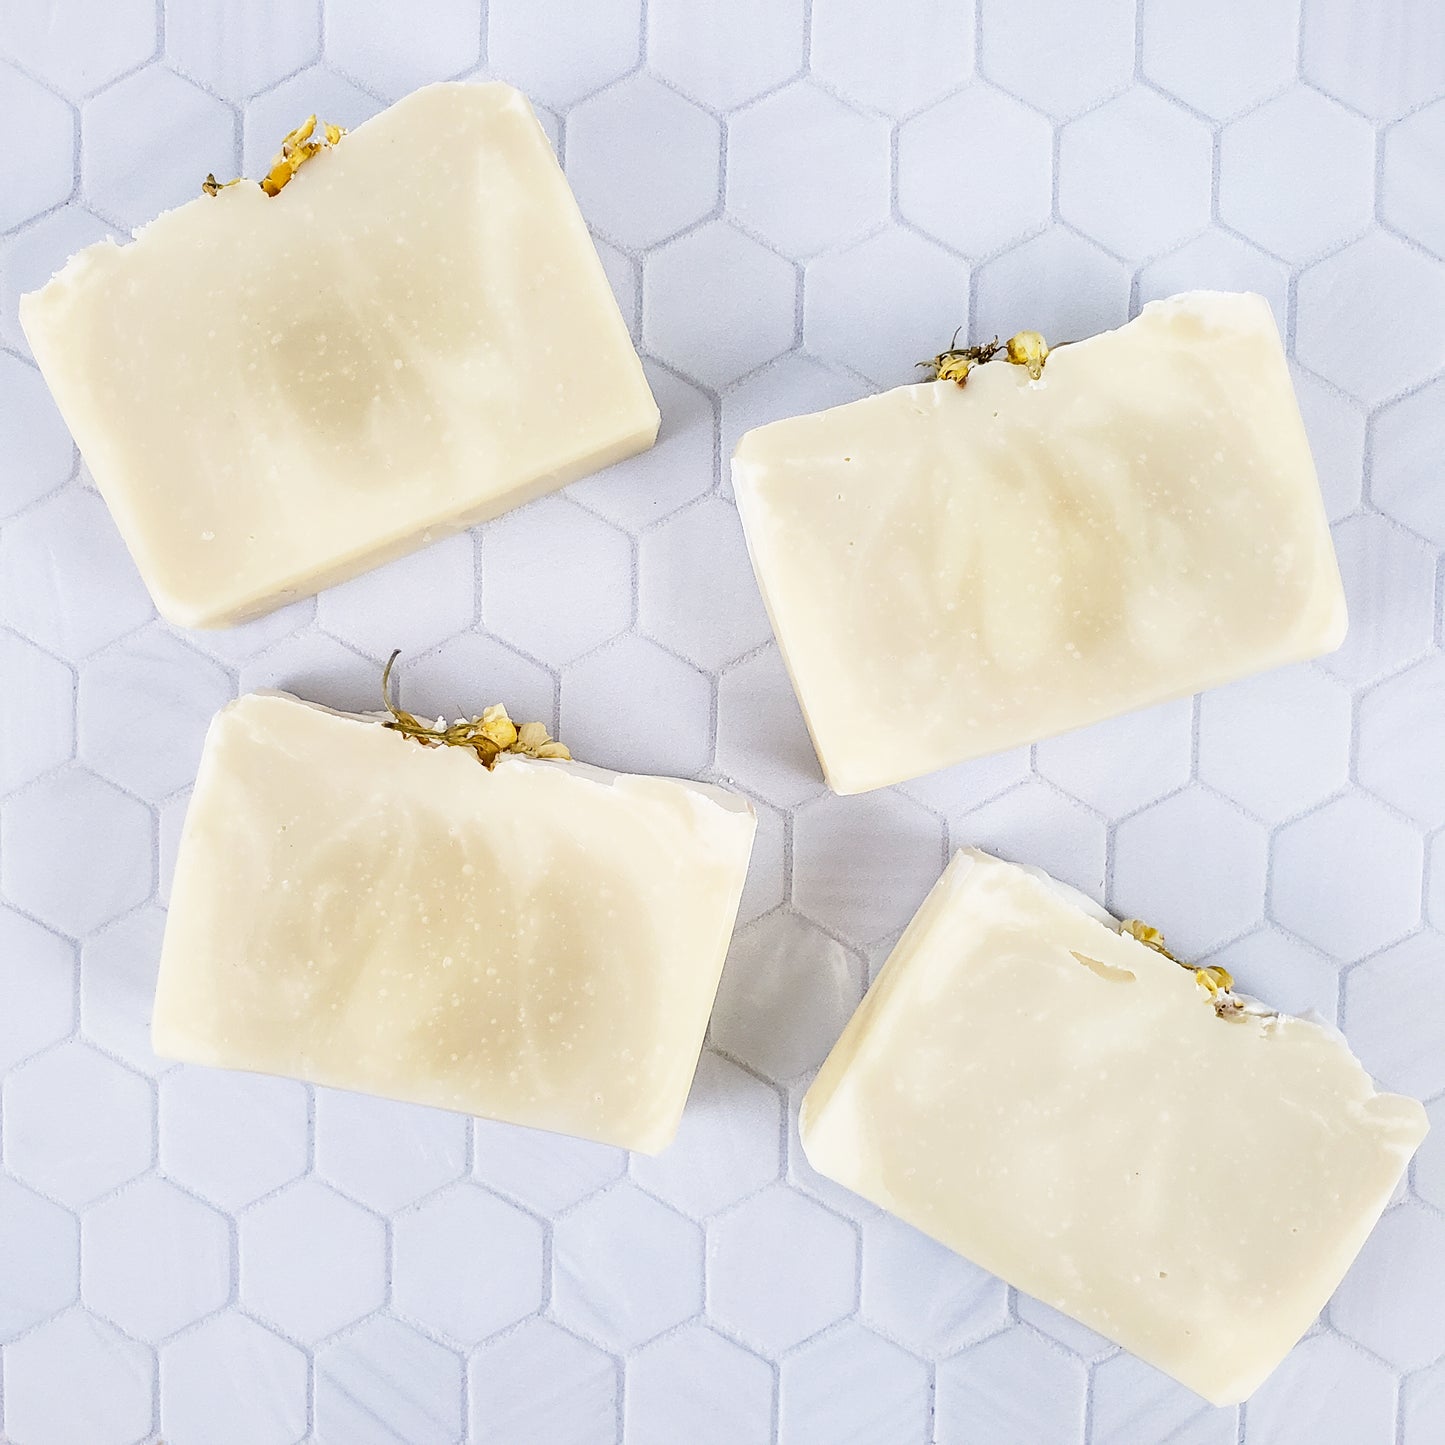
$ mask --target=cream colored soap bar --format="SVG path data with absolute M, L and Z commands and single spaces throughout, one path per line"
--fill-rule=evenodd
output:
M 1213 998 L 1191 971 L 1125 933 L 1101 910 L 1042 875 L 969 850 L 957 855 L 915 917 L 802 1102 L 801 1139 L 814 1166 L 1013 1284 L 1108 1336 L 1218 1405 L 1246 1399 L 1309 1327 L 1363 1244 L 1427 1130 L 1424 1109 L 1414 1100 L 1377 1092 L 1341 1037 L 1326 1026 L 1272 1014 L 1234 994 Z
M 671 1140 L 690 1087 L 744 883 L 756 820 L 746 802 L 720 789 L 668 779 L 615 774 L 581 764 L 503 756 L 491 772 L 466 748 L 425 746 L 368 718 L 337 714 L 279 693 L 245 695 L 218 715 L 209 733 L 177 860 L 154 1012 L 153 1045 L 166 1058 L 277 1074 L 464 1111 L 656 1153 Z
M 861 792 L 1335 648 L 1345 635 L 1345 605 L 1318 486 L 1282 349 L 1266 302 L 1249 294 L 1195 293 L 1148 305 L 1128 326 L 1052 352 L 1038 380 L 1002 359 L 975 369 L 963 388 L 950 381 L 903 387 L 838 408 L 774 423 L 744 435 L 733 459 L 733 483 L 759 582 L 828 781 L 838 793 Z M 907 732 L 908 747 L 879 747 L 881 719 Z
M 309 160 L 275 197 L 246 181 L 163 214 L 126 246 L 103 243 L 80 252 L 45 288 L 22 299 L 21 319 L 38 363 L 161 612 L 182 626 L 213 627 L 242 621 L 494 515 L 652 445 L 659 425 L 657 409 L 588 233 L 547 140 L 523 95 L 504 84 L 438 84 L 414 93 Z

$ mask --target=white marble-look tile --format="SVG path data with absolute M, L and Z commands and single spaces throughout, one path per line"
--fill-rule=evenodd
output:
M 801 258 L 853 241 L 884 222 L 889 213 L 890 131 L 886 122 L 851 109 L 809 80 L 802 80 L 773 93 L 733 116 L 728 126 L 727 214 L 785 255 Z
M 1159 802 L 1121 823 L 1116 834 L 1111 901 L 1116 909 L 1164 928 L 1171 945 L 1188 956 L 1207 952 L 1259 923 L 1264 911 L 1267 840 L 1264 830 L 1214 794 L 1194 787 Z
M 467 1119 L 459 1114 L 402 1102 L 373 1098 L 340 1090 L 317 1089 L 315 1154 L 317 1173 L 348 1196 L 382 1213 L 391 1214 L 463 1176 L 467 1167 Z
M 700 1323 L 694 1323 L 642 1349 L 627 1364 L 625 1439 L 638 1445 L 672 1445 L 680 1439 L 692 1445 L 732 1445 L 736 1442 L 761 1439 L 770 1434 L 774 1391 L 772 1372 L 767 1362 Z
M 542 1228 L 535 1219 L 476 1185 L 461 1183 L 398 1217 L 393 1226 L 392 1304 L 396 1312 L 461 1345 L 474 1345 L 535 1312 L 542 1303 L 544 1289 Z
M 200 186 L 209 172 L 229 179 L 239 159 L 238 116 L 232 107 L 166 67 L 151 66 L 137 71 L 83 104 L 81 189 L 92 209 L 124 230 L 134 232 L 159 214 L 201 196 Z
M 666 521 L 642 537 L 639 555 L 639 626 L 642 631 L 699 667 L 714 672 L 766 643 L 771 637 L 770 625 L 755 583 L 737 510 L 730 501 L 710 496 Z
M 691 1218 L 702 1219 L 729 1206 L 777 1178 L 780 1170 L 782 1101 L 778 1092 L 719 1054 L 703 1052 L 676 1141 L 658 1156 L 632 1155 L 630 1175 L 643 1189 Z
M 1294 77 L 1298 44 L 1298 18 L 1290 5 L 1259 4 L 1254 0 L 1219 0 L 1205 7 L 1191 0 L 1145 0 L 1141 10 L 1141 62 L 1145 76 L 1203 113 L 1224 120 L 1277 92 Z
M 862 1222 L 861 1318 L 871 1327 L 925 1358 L 950 1355 L 1004 1328 L 1008 1318 L 1008 1291 L 1003 1282 L 892 1215 L 880 1211 Z
M 2 1350 L 6 1385 L 5 1422 L 10 1438 L 39 1445 L 71 1445 L 82 1440 L 91 1445 L 129 1445 L 148 1431 L 153 1413 L 152 1377 L 155 1363 L 151 1350 L 78 1307 L 62 1313 Z
M 377 6 L 370 0 L 325 0 L 325 40 L 328 59 L 340 70 L 388 99 L 395 99 L 426 83 L 455 77 L 474 68 L 482 54 L 484 9 L 471 0 L 428 0 L 425 24 L 418 24 L 415 14 L 403 6 Z
M 554 1225 L 552 1245 L 553 1282 L 552 1309 L 562 1324 L 614 1350 L 632 1350 L 701 1311 L 703 1301 L 702 1274 L 703 1243 L 700 1228 L 625 1180 L 574 1209 Z M 637 1278 L 649 1280 L 646 1291 L 633 1287 Z
M 314 62 L 320 51 L 322 22 L 320 0 L 291 0 L 283 6 L 257 6 L 249 0 L 215 0 L 204 6 L 188 0 L 169 0 L 165 7 L 165 59 L 178 71 L 231 102 L 240 102 Z
M 81 1233 L 81 1292 L 86 1306 L 140 1340 L 156 1343 L 226 1304 L 231 1294 L 232 1261 L 229 1227 L 222 1214 L 150 1173 L 86 1212 Z
M 152 1162 L 152 1097 L 149 1082 L 79 1041 L 70 1041 L 22 1065 L 8 1076 L 3 1111 L 6 1168 L 18 1179 L 72 1209 L 82 1207 L 143 1172 Z
M 148 899 L 154 884 L 152 856 L 155 819 L 145 805 L 83 768 L 69 767 L 38 782 L 0 805 L 0 885 L 8 898 L 48 926 L 75 938 L 85 935 Z
M 988 79 L 1060 120 L 1098 103 L 1127 84 L 1134 73 L 1136 7 L 1131 0 L 1102 0 L 1086 9 L 1067 0 L 1050 0 L 1024 9 L 1005 0 L 977 0 L 982 22 L 978 68 Z
M 1017 1325 L 943 1362 L 938 1368 L 936 1390 L 936 1423 L 942 1439 L 967 1441 L 971 1434 L 994 1445 L 1034 1445 L 1043 1440 L 1079 1440 L 1083 1433 L 1086 1379 L 1084 1363 L 1023 1325 Z
M 957 255 L 901 226 L 890 226 L 851 246 L 816 257 L 806 266 L 804 290 L 804 344 L 808 352 L 837 368 L 858 373 L 880 389 L 922 381 L 918 363 L 947 346 L 955 329 L 965 323 L 968 313 L 969 268 Z M 840 401 L 854 399 L 835 382 Z M 779 406 L 785 392 L 771 402 Z
M 308 1362 L 302 1351 L 252 1320 L 234 1311 L 216 1315 L 162 1347 L 159 1353 L 161 1386 L 161 1425 L 166 1437 L 175 1441 L 205 1440 L 212 1445 L 289 1445 L 306 1429 Z
M 816 0 L 812 8 L 810 63 L 812 73 L 854 105 L 896 116 L 908 115 L 964 83 L 973 69 L 975 45 L 975 5 L 969 2 L 939 6 L 931 0 L 896 0 L 884 7 L 867 0 Z
M 0 134 L 27 158 L 24 167 L 11 167 L 0 203 L 0 233 L 14 228 L 65 200 L 74 189 L 75 111 L 64 100 L 9 63 L 0 60 Z
M 1373 218 L 1375 137 L 1370 123 L 1314 90 L 1301 86 L 1292 88 L 1224 129 L 1221 141 L 1219 207 L 1222 220 L 1274 254 L 1296 262 L 1307 261 L 1336 248 L 1365 229 Z
M 850 1313 L 855 1305 L 857 1238 L 855 1226 L 792 1190 L 777 1186 L 756 1195 L 713 1223 L 709 1229 L 708 1260 L 709 1277 L 708 1312 L 711 1319 L 755 1348 L 774 1355 L 799 1343 Z
M 712 388 L 723 387 L 790 348 L 795 336 L 796 267 L 725 220 L 715 220 L 650 253 L 644 265 L 642 345 L 678 371 Z M 736 300 L 746 296 L 749 304 L 739 310 Z
M 530 1320 L 470 1356 L 471 1438 L 482 1442 L 489 1434 L 512 1445 L 616 1445 L 618 1427 L 619 1367 L 611 1356 L 540 1317 Z
M 1375 405 L 1430 378 L 1445 365 L 1445 270 L 1394 236 L 1376 230 L 1301 273 L 1297 288 L 1296 355 L 1304 364 L 1367 404 Z M 1388 347 L 1359 346 L 1359 337 L 1387 337 L 1392 341 Z
M 464 1430 L 461 1356 L 423 1336 L 409 1326 L 387 1316 L 377 1316 L 317 1352 L 314 1408 L 317 1439 L 333 1445 L 388 1445 L 399 1440 L 455 1440 Z
M 9 1340 L 78 1299 L 79 1230 L 74 1214 L 4 1175 L 0 1175 L 0 1264 L 7 1286 L 0 1299 L 0 1332 Z
M 788 1356 L 780 1366 L 780 1438 L 784 1440 L 846 1440 L 857 1445 L 931 1445 L 932 1434 L 928 1393 L 928 1369 L 920 1359 L 877 1335 L 851 1319 Z
M 978 82 L 908 121 L 899 131 L 899 206 L 904 217 L 955 251 L 977 259 L 1018 241 L 1047 222 L 1052 211 L 1053 129 L 1045 116 L 993 86 Z
M 1418 831 L 1363 793 L 1352 791 L 1280 829 L 1274 836 L 1270 905 L 1271 917 L 1341 962 L 1348 962 L 1411 932 L 1420 923 L 1420 878 L 1424 847 Z
M 589 223 L 621 245 L 636 248 L 651 247 L 711 213 L 718 204 L 722 144 L 719 124 L 711 115 L 652 76 L 640 71 L 579 105 L 568 116 L 566 174 Z
M 710 1037 L 714 1046 L 770 1078 L 781 1081 L 794 1078 L 820 1065 L 864 992 L 863 960 L 809 921 L 790 911 L 775 912 L 735 934 L 712 1017 Z
M 304 1179 L 261 1201 L 239 1218 L 240 1303 L 249 1313 L 310 1345 L 370 1313 L 382 1303 L 385 1292 L 385 1231 L 381 1220 L 315 1178 Z
M 650 68 L 685 94 L 718 111 L 732 109 L 783 82 L 802 68 L 804 58 L 805 6 L 802 0 L 649 0 L 647 30 L 647 57 Z
M 592 0 L 583 8 L 568 0 L 489 0 L 486 50 L 489 67 L 498 78 L 508 80 L 549 105 L 567 106 L 636 68 L 643 48 L 640 32 L 641 0 Z
M 1173 248 L 1208 223 L 1210 212 L 1212 145 L 1209 129 L 1179 106 L 1148 90 L 1131 90 L 1066 126 L 1060 133 L 1058 203 L 1062 217 L 1115 254 L 1138 262 Z

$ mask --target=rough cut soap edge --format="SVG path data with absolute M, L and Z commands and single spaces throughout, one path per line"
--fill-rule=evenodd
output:
M 754 439 L 769 432 L 785 430 L 803 418 L 815 418 L 870 405 L 895 392 L 913 392 L 933 397 L 938 387 L 954 387 L 953 382 L 915 382 L 884 390 L 816 412 L 781 418 L 745 432 L 737 441 L 730 463 L 732 488 L 757 586 L 828 789 L 841 796 L 858 795 L 926 775 L 909 770 L 900 753 L 897 766 L 862 776 L 846 776 L 830 765 L 798 682 L 798 675 L 775 611 L 760 558 L 767 529 L 762 520 L 768 503 L 750 469 L 754 464 L 747 454 Z M 1293 401 L 1293 417 L 1315 473 L 1318 520 L 1333 566 L 1334 619 L 1330 633 L 1320 642 L 1308 642 L 1266 667 L 1245 675 L 1252 676 L 1332 653 L 1342 645 L 1349 627 L 1346 601 L 1322 493 L 1280 334 L 1268 302 L 1259 293 L 1226 291 L 1201 288 L 1150 301 L 1122 325 L 1103 330 L 1070 345 L 1075 354 L 1086 352 L 1091 343 L 1126 330 L 1140 320 L 1174 309 L 1253 309 L 1261 322 L 1260 330 L 1272 337 L 1287 391 Z M 1163 692 L 1123 710 L 1081 722 L 1078 728 L 1163 704 L 1239 679 L 1228 672 L 1179 689 Z M 965 750 L 930 773 L 989 755 Z M 1030 739 L 1031 744 L 1078 730 L 1072 728 Z
M 705 1042 L 708 1024 L 740 909 L 756 835 L 756 811 L 747 798 L 727 788 L 689 779 L 614 771 L 583 762 L 533 759 L 508 755 L 498 765 L 558 769 L 597 786 L 625 788 L 632 784 L 675 786 L 689 794 L 698 809 L 715 808 L 742 821 L 748 834 L 740 855 L 735 886 L 719 912 L 717 937 L 711 942 L 707 966 L 711 971 L 710 1003 L 696 1030 L 692 1075 L 668 1121 L 653 1133 L 611 1142 L 644 1154 L 657 1155 L 671 1143 L 679 1129 Z M 179 841 L 171 891 L 172 900 L 184 893 L 194 806 L 204 796 L 217 763 L 213 739 L 253 699 L 277 700 L 367 728 L 380 728 L 386 714 L 338 710 L 277 689 L 259 689 L 236 698 L 217 711 L 209 725 Z M 247 1072 L 209 1056 L 210 1051 L 195 1047 L 158 1007 L 168 964 L 163 936 L 160 973 L 153 1002 L 151 1037 L 153 1051 L 161 1057 L 198 1065 Z M 413 747 L 421 746 L 397 733 L 397 743 Z M 274 1076 L 294 1078 L 294 1073 Z
M 910 922 L 804 1096 L 800 1107 L 799 1132 L 805 1155 L 816 1172 L 850 1190 L 854 1187 L 833 1170 L 814 1136 L 855 1058 L 866 1048 L 874 1020 L 887 1013 L 893 989 L 916 940 L 924 935 L 975 866 L 1008 868 L 1025 874 L 1035 886 L 1079 913 L 1086 920 L 1124 937 L 1122 923 L 1088 896 L 1033 866 L 1013 864 L 974 847 L 958 849 Z M 1392 1183 L 1344 1239 L 1321 1296 L 1291 1345 L 1261 1368 L 1240 1372 L 1227 1388 L 1213 1392 L 1195 1391 L 1216 1407 L 1243 1403 L 1275 1370 L 1333 1296 L 1404 1179 L 1413 1156 L 1430 1130 L 1428 1115 L 1418 1100 L 1380 1088 L 1355 1054 L 1339 1029 L 1326 1022 L 1290 1015 L 1277 1016 L 1284 1025 L 1318 1031 L 1353 1066 L 1370 1090 L 1369 1097 L 1392 1099 L 1413 1106 L 1416 1126 L 1412 1141 L 1402 1141 L 1398 1168 Z M 1163 958 L 1136 940 L 1141 966 L 1157 966 Z M 890 1199 L 870 1197 L 870 1202 L 913 1223 Z M 1221 1020 L 1222 1026 L 1234 1026 L 1231 1021 Z
M 656 443 L 661 416 L 634 342 L 569 182 L 526 94 L 503 81 L 439 81 L 410 92 L 354 128 L 354 135 L 419 95 L 439 89 L 491 90 L 502 93 L 503 103 L 523 110 L 533 123 L 566 200 L 570 226 L 585 243 L 581 252 L 590 259 L 594 277 L 611 303 L 608 319 L 621 357 L 628 358 L 640 404 L 644 396 L 651 411 L 644 424 L 618 435 L 608 447 L 519 483 L 505 498 L 494 498 L 471 509 L 426 519 L 397 540 L 358 550 L 318 573 L 297 573 L 273 587 L 236 599 L 229 606 L 208 608 L 176 596 L 155 580 L 142 525 L 119 497 L 112 498 L 106 481 L 114 470 L 105 429 L 79 426 L 49 378 L 63 374 L 46 320 L 49 311 L 70 306 L 94 269 L 116 264 L 128 247 L 109 237 L 72 254 L 42 286 L 19 297 L 19 321 L 48 390 L 100 492 L 160 614 L 174 625 L 199 630 L 236 626 L 307 597 L 477 525 L 650 449 Z M 133 231 L 129 244 L 143 243 L 146 233 L 189 207 L 229 202 L 229 187 L 213 198 L 201 195 L 163 211 Z M 289 204 L 304 193 L 305 172 L 297 175 Z M 324 165 L 332 156 L 326 149 L 309 164 Z M 284 204 L 289 186 L 266 204 Z

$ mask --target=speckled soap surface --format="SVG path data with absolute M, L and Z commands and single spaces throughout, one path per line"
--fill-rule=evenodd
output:
M 431 5 L 31 0 L 0 9 L 0 884 L 0 1435 L 18 1445 L 279 1445 L 294 1441 L 617 1445 L 1433 1445 L 1445 1432 L 1445 679 L 1438 606 L 1445 513 L 1445 14 L 1433 0 L 1020 3 L 648 0 L 456 0 Z M 27 354 L 15 304 L 77 248 L 189 198 L 207 171 L 257 173 L 283 133 L 312 110 L 348 125 L 431 79 L 477 75 L 520 84 L 543 113 L 642 352 L 665 420 L 655 452 L 240 631 L 190 635 L 159 622 Z M 901 382 L 964 321 L 975 338 L 1032 326 L 1060 338 L 1119 324 L 1147 298 L 1197 286 L 1256 289 L 1276 309 L 1323 480 L 1354 625 L 1335 656 L 862 798 L 826 794 L 756 594 L 721 462 L 747 427 Z M 760 827 L 742 921 L 679 1142 L 657 1160 L 276 1080 L 162 1065 L 147 1049 L 148 1013 L 172 856 L 206 721 L 239 690 L 279 685 L 339 707 L 375 706 L 381 661 L 397 645 L 407 707 L 459 712 L 502 698 L 602 765 L 730 780 L 756 802 Z M 1218 1410 L 810 1173 L 791 1122 L 802 1090 L 945 858 L 966 843 L 1030 861 L 1165 929 L 1181 950 L 1225 963 L 1252 994 L 1337 1019 L 1382 1085 L 1428 1099 L 1438 1128 L 1320 1325 L 1243 1410 Z

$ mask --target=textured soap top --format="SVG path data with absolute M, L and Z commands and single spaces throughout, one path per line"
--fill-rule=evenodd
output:
M 873 788 L 1335 648 L 1345 633 L 1344 599 L 1312 461 L 1272 314 L 1259 296 L 1197 292 L 1150 306 L 1123 328 L 1053 350 L 1039 378 L 1001 360 L 974 369 L 967 381 L 910 385 L 831 410 L 776 422 L 743 436 L 733 460 L 733 481 L 755 568 L 829 784 L 842 793 Z M 907 741 L 881 748 L 866 720 L 887 717 Z
M 183 834 L 167 924 L 154 1019 L 156 1052 L 194 1062 L 280 1074 L 499 1118 L 654 1152 L 671 1139 L 690 1086 L 745 878 L 756 820 L 746 802 L 718 788 L 505 754 L 488 771 L 470 748 L 427 746 L 371 720 L 332 713 L 281 694 L 251 694 L 223 710 L 212 726 Z
M 494 514 L 652 444 L 659 416 L 599 260 L 550 146 L 523 95 L 504 84 L 439 84 L 417 91 L 316 155 L 274 197 L 247 180 L 163 214 L 125 247 L 103 242 L 80 253 L 41 291 L 25 298 L 21 315 L 36 358 L 159 607 L 172 621 L 204 627 L 242 620 Z
M 1118 1342 L 1217 1404 L 1246 1399 L 1309 1327 L 1355 1257 L 1427 1130 L 1418 1102 L 1379 1091 L 1333 1029 L 1266 1011 L 1212 971 L 1195 971 L 1109 924 L 1050 879 L 973 850 L 959 853 L 919 910 L 803 1101 L 801 1139 L 814 1166 L 1027 1292 Z

